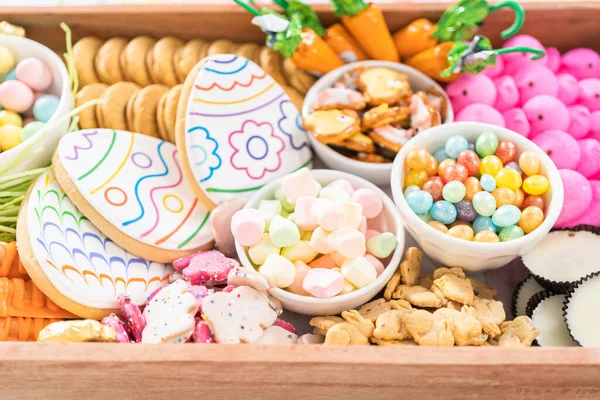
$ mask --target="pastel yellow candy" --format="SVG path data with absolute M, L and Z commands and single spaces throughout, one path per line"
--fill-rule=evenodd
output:
M 346 279 L 358 288 L 361 288 L 373 282 L 377 276 L 377 272 L 374 266 L 363 256 L 359 256 L 352 259 L 345 260 L 341 267 L 341 272 L 345 279 Z
M 23 121 L 20 115 L 19 114 L 12 111 L 5 110 L 1 110 L 3 111 L 0 111 L 0 126 L 5 125 L 15 125 L 21 127 L 22 127 L 23 123 Z
M 280 254 L 292 262 L 301 261 L 307 264 L 313 260 L 318 254 L 318 253 L 311 245 L 308 241 L 301 240 L 293 246 L 283 248 Z
M 351 198 L 350 194 L 346 191 L 340 188 L 330 187 L 324 187 L 319 194 L 319 198 L 327 198 L 334 201 L 338 203 L 350 202 Z
M 313 231 L 309 231 L 301 233 L 301 240 L 308 241 L 310 242 L 311 239 L 313 234 Z
M 349 202 L 341 203 L 344 213 L 344 225 L 356 229 L 358 229 L 361 223 L 361 218 L 363 214 L 363 208 L 361 204 Z
M 8 48 L 4 46 L 0 46 L 0 74 L 6 74 L 14 68 L 15 64 L 15 59 L 14 55 Z
M 320 227 L 317 227 L 313 232 L 310 241 L 311 247 L 321 254 L 330 254 L 333 250 L 328 244 L 328 235 L 329 233 Z
M 267 231 L 270 224 L 274 217 L 282 213 L 282 206 L 280 201 L 276 200 L 263 200 L 259 202 L 258 210 L 261 214 L 265 220 L 265 230 Z M 285 217 L 284 215 L 281 216 Z
M 269 255 L 274 254 L 280 254 L 280 248 L 274 245 L 269 236 L 270 234 L 264 233 L 261 237 L 258 243 L 248 248 L 248 255 L 253 264 L 260 266 L 263 265 Z
M 0 148 L 3 152 L 15 147 L 21 143 L 21 134 L 22 128 L 18 126 L 14 125 L 2 125 L 0 128 Z
M 344 279 L 344 285 L 340 293 L 338 294 L 344 294 L 352 292 L 358 289 L 358 288 L 346 279 Z
M 259 268 L 259 272 L 272 278 L 275 285 L 279 288 L 285 288 L 289 286 L 294 282 L 296 270 L 294 264 L 286 258 L 279 255 L 272 254 L 268 256 L 264 264 Z

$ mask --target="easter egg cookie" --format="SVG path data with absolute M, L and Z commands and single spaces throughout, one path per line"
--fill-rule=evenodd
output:
M 189 74 L 183 87 L 179 103 L 176 126 L 176 140 L 185 177 L 194 189 L 198 198 L 207 208 L 212 209 L 219 203 L 240 195 L 247 196 L 272 180 L 311 164 L 312 158 L 306 135 L 300 124 L 300 114 L 284 90 L 270 75 L 253 62 L 245 58 L 229 54 L 219 54 L 206 58 L 198 63 Z
M 127 291 L 136 304 L 143 305 L 148 295 L 167 281 L 172 271 L 171 267 L 165 264 L 147 261 L 126 251 L 104 235 L 79 211 L 59 185 L 51 171 L 41 175 L 31 187 L 23 202 L 19 217 L 17 233 L 19 254 L 24 267 L 37 287 L 60 307 L 83 318 L 100 319 L 119 309 L 118 294 Z
M 104 130 L 90 130 L 73 133 L 62 138 L 53 158 L 53 166 L 58 182 L 81 212 L 115 242 L 130 252 L 154 261 L 170 262 L 182 256 L 212 247 L 213 234 L 208 220 L 210 215 L 199 203 L 183 175 L 176 147 L 170 143 L 143 135 L 124 131 Z

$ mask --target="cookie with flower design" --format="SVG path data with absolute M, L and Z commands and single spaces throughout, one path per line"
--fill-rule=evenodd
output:
M 312 156 L 298 112 L 285 90 L 269 75 L 252 61 L 240 56 L 224 54 L 210 56 L 199 62 L 188 75 L 182 91 L 176 125 L 176 139 L 186 180 L 193 186 L 198 198 L 207 208 L 212 209 L 218 204 L 238 196 L 247 196 L 271 181 L 312 163 Z

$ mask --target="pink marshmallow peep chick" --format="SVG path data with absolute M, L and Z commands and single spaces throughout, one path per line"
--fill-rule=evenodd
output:
M 569 226 L 571 222 L 579 218 L 586 212 L 592 201 L 592 188 L 588 180 L 582 175 L 575 171 L 560 168 L 559 173 L 562 179 L 564 188 L 564 201 L 562 211 L 555 225 L 557 227 Z
M 559 87 L 557 79 L 554 73 L 543 65 L 535 63 L 522 66 L 514 75 L 515 82 L 520 92 L 520 101 L 522 105 L 529 99 L 538 95 L 548 95 L 556 97 L 558 93 Z
M 579 96 L 580 92 L 579 85 L 576 79 L 573 75 L 566 73 L 559 73 L 557 76 L 558 87 L 558 92 L 557 96 L 559 100 L 568 106 L 574 104 L 577 100 Z
M 567 226 L 574 226 L 583 224 L 587 225 L 600 226 L 600 180 L 590 180 L 589 183 L 592 189 L 592 201 L 589 207 L 582 216 L 568 223 Z
M 460 111 L 455 117 L 455 121 L 465 121 L 482 122 L 503 127 L 505 127 L 505 122 L 502 114 L 493 107 L 486 104 L 470 104 Z
M 449 84 L 446 88 L 446 92 L 450 99 L 455 113 L 460 111 L 470 104 L 479 103 L 492 106 L 496 101 L 497 94 L 496 87 L 490 77 L 482 74 L 474 75 L 466 73 L 461 75 L 457 80 Z
M 531 128 L 528 120 L 525 113 L 522 109 L 518 108 L 512 108 L 507 110 L 502 113 L 505 123 L 505 127 L 520 134 L 525 137 L 530 137 Z
M 596 111 L 600 110 L 600 79 L 596 78 L 590 78 L 579 81 L 580 94 L 579 103 L 587 107 L 591 111 Z
M 588 108 L 582 105 L 573 105 L 568 108 L 570 116 L 570 122 L 569 127 L 567 131 L 570 135 L 577 139 L 583 138 L 589 133 L 590 129 L 590 122 L 591 114 Z
M 505 63 L 504 74 L 513 75 L 523 67 L 529 64 L 535 64 L 546 65 L 547 59 L 544 57 L 538 60 L 531 60 L 531 55 L 528 53 L 517 52 L 515 53 L 509 53 L 503 55 Z M 545 51 L 544 46 L 534 37 L 527 35 L 518 35 L 506 41 L 502 47 L 504 48 L 517 47 L 528 47 L 543 50 Z
M 558 49 L 556 48 L 546 48 L 546 65 L 552 72 L 557 73 L 559 70 L 561 66 L 561 55 Z
M 547 153 L 554 163 L 559 169 L 570 169 L 575 170 L 579 164 L 581 157 L 581 153 L 579 145 L 573 137 L 562 131 L 556 130 L 549 130 L 537 136 L 533 140 L 533 142 L 540 147 L 543 151 Z
M 494 79 L 494 83 L 496 87 L 497 91 L 497 96 L 496 101 L 494 104 L 494 108 L 499 111 L 502 112 L 519 104 L 520 94 L 514 78 L 508 75 L 504 75 Z
M 590 130 L 591 136 L 600 141 L 600 109 L 599 111 L 595 111 L 591 113 L 590 120 Z
M 600 78 L 600 55 L 593 50 L 586 48 L 578 48 L 569 51 L 563 55 L 561 62 L 563 71 L 569 73 L 579 80 L 590 78 Z
M 600 142 L 593 138 L 578 140 L 581 152 L 581 159 L 577 171 L 587 178 L 592 177 L 600 171 Z
M 561 101 L 554 97 L 549 95 L 539 95 L 528 100 L 522 107 L 526 115 L 531 127 L 531 137 L 534 137 L 540 133 L 552 129 L 554 130 L 567 131 L 570 121 L 570 117 L 568 109 Z

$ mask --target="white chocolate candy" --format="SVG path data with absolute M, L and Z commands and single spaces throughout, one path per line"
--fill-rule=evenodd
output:
M 277 318 L 277 313 L 270 307 L 267 298 L 262 294 L 249 286 L 239 286 L 229 293 L 223 292 L 216 293 L 206 298 L 203 304 L 203 315 L 211 330 L 217 343 L 227 344 L 254 343 L 262 336 L 263 330 L 271 326 Z
M 271 222 L 274 217 L 282 213 L 282 206 L 280 201 L 276 200 L 262 200 L 259 205 L 258 210 L 264 218 L 265 222 L 265 229 L 269 229 L 268 228 Z
M 360 256 L 355 258 L 346 260 L 341 267 L 341 273 L 346 279 L 358 288 L 361 288 L 373 282 L 377 276 L 377 272 L 375 268 L 365 257 Z
M 301 261 L 305 263 L 311 262 L 318 254 L 318 253 L 311 245 L 309 241 L 304 241 L 302 240 L 293 246 L 283 248 L 280 254 L 292 262 Z
M 313 231 L 310 241 L 311 246 L 320 254 L 330 254 L 333 250 L 328 244 L 328 234 L 323 228 L 319 227 Z
M 296 203 L 294 215 L 294 220 L 300 229 L 307 231 L 311 231 L 318 227 L 317 219 L 315 214 L 313 214 L 312 209 L 313 205 L 316 200 L 316 197 L 310 196 L 303 196 L 298 198 Z
M 177 281 L 159 291 L 147 304 L 143 313 L 146 321 L 146 325 L 142 333 L 142 343 L 182 343 L 187 341 L 192 336 L 195 326 L 195 321 L 194 317 L 198 309 L 198 304 L 193 294 L 189 292 L 189 286 L 184 280 L 178 280 Z
M 269 255 L 274 254 L 280 254 L 280 248 L 274 245 L 268 233 L 264 233 L 258 243 L 248 248 L 248 255 L 251 261 L 256 265 L 263 265 Z
M 261 274 L 253 269 L 241 267 L 235 267 L 228 273 L 227 282 L 228 285 L 237 286 L 249 286 L 264 293 L 275 286 L 270 277 Z
M 264 264 L 260 267 L 259 272 L 268 276 L 272 279 L 276 287 L 283 288 L 290 286 L 294 282 L 295 276 L 295 268 L 293 263 L 284 257 L 277 255 L 269 255 Z
M 315 179 L 308 168 L 301 168 L 301 169 L 284 177 L 282 181 L 282 187 L 285 198 L 289 203 L 294 205 L 299 197 L 306 196 L 312 196 L 316 197 L 319 193 L 320 189 L 320 185 Z
M 242 209 L 234 214 L 231 221 L 231 230 L 235 239 L 243 246 L 251 246 L 255 244 L 260 240 L 261 236 L 265 229 L 265 221 L 261 213 L 255 209 Z
M 283 345 L 289 345 L 296 344 L 298 337 L 297 335 L 279 326 L 273 325 L 264 330 L 262 335 L 253 343 L 258 344 Z
M 328 235 L 327 242 L 330 247 L 346 258 L 353 258 L 363 256 L 366 250 L 365 242 L 365 238 L 358 230 L 348 227 L 343 227 Z
M 289 291 L 296 294 L 306 296 L 310 296 L 310 294 L 303 289 L 302 285 L 305 277 L 308 272 L 311 268 L 308 265 L 301 261 L 294 262 L 295 270 L 295 277 L 293 282 L 288 288 Z
M 269 227 L 269 235 L 274 245 L 278 247 L 286 247 L 295 245 L 300 239 L 300 233 L 297 225 L 294 223 L 280 216 L 276 216 L 272 221 Z
M 397 243 L 396 237 L 393 233 L 389 232 L 385 232 L 371 238 L 367 241 L 366 248 L 368 253 L 378 258 L 382 259 L 388 257 L 395 250 Z
M 348 192 L 341 188 L 333 187 L 329 186 L 324 187 L 319 194 L 319 198 L 327 198 L 334 201 L 338 203 L 351 202 L 351 196 Z
M 361 224 L 363 215 L 362 214 L 363 210 L 361 204 L 349 202 L 341 203 L 344 213 L 344 225 L 355 229 L 359 228 Z M 366 223 L 366 217 L 365 219 L 365 225 Z

